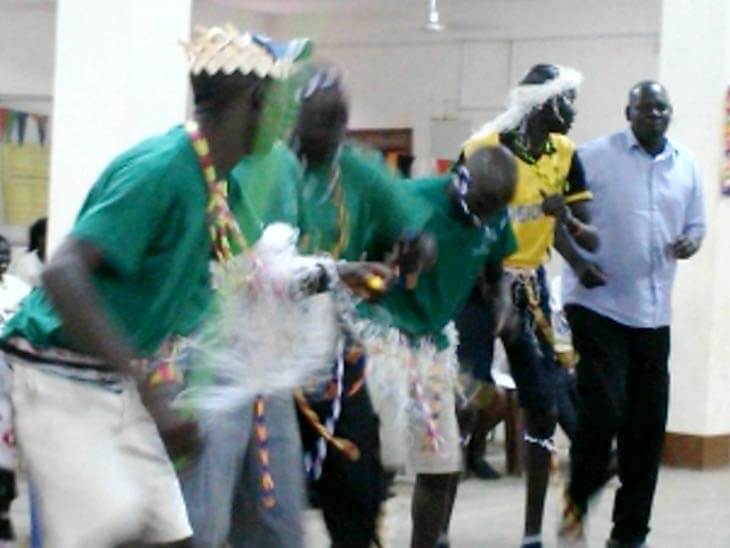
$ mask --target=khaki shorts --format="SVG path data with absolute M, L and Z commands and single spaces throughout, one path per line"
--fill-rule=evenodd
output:
M 409 413 L 408 436 L 409 465 L 416 474 L 435 474 L 456 473 L 461 471 L 461 454 L 459 429 L 456 414 L 454 388 L 455 354 L 451 348 L 438 353 L 430 343 L 425 343 L 419 349 L 413 350 L 417 366 L 419 382 L 422 392 L 422 400 L 425 406 L 416 399 L 412 399 L 414 405 L 421 407 L 420 412 Z M 430 421 L 425 420 L 424 415 L 427 411 L 430 415 Z M 436 436 L 435 442 L 429 430 L 435 430 Z
M 461 470 L 460 438 L 455 408 L 454 381 L 456 370 L 456 335 L 453 326 L 448 326 L 445 331 L 451 342 L 450 347 L 440 353 L 431 342 L 423 341 L 415 349 L 403 335 L 394 329 L 383 329 L 376 325 L 363 324 L 362 331 L 368 334 L 364 340 L 368 361 L 368 388 L 374 408 L 380 422 L 381 459 L 385 468 L 396 471 L 406 468 L 411 472 L 427 474 L 455 473 Z M 429 436 L 429 430 L 436 431 L 436 440 Z
M 127 380 L 103 386 L 92 381 L 74 380 L 57 373 L 44 371 L 38 366 L 8 355 L 7 360 L 13 368 L 12 399 L 15 415 L 15 430 L 20 457 L 28 472 L 30 482 L 37 499 L 43 546 L 58 548 L 106 548 L 131 540 L 139 540 L 149 543 L 169 543 L 187 538 L 192 534 L 178 480 L 153 421 L 143 405 L 134 384 Z

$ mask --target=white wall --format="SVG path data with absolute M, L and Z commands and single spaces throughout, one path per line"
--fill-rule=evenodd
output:
M 47 96 L 51 94 L 53 71 L 53 47 L 55 32 L 55 10 L 53 5 L 41 4 L 37 6 L 23 9 L 15 4 L 7 5 L 0 4 L 0 95 L 43 95 Z
M 227 5 L 223 5 L 207 0 L 193 0 L 192 17 L 192 25 L 199 25 L 208 26 L 221 25 L 229 21 L 235 25 L 240 31 L 251 31 L 266 34 L 268 26 L 268 17 L 261 13 L 255 13 L 249 10 L 233 8 Z
M 439 34 L 428 33 L 420 28 L 426 17 L 420 2 L 393 2 L 391 10 L 311 15 L 273 16 L 269 28 L 274 35 L 312 35 L 316 42 L 316 55 L 338 64 L 345 70 L 352 101 L 351 128 L 413 127 L 416 158 L 427 159 L 432 156 L 431 136 L 431 118 L 462 118 L 476 128 L 500 111 L 509 88 L 535 62 L 552 62 L 574 66 L 585 73 L 586 80 L 578 104 L 579 114 L 573 136 L 579 142 L 624 126 L 623 109 L 627 89 L 639 79 L 657 77 L 660 0 L 599 2 L 594 0 L 514 0 L 510 2 L 461 0 L 442 3 L 441 13 L 449 31 Z M 409 10 L 409 17 L 404 18 L 393 10 Z
M 163 132 L 184 120 L 188 83 L 185 57 L 177 41 L 189 36 L 191 9 L 190 0 L 126 0 L 122 3 L 115 0 L 59 0 L 54 90 L 54 122 L 52 139 L 49 226 L 49 246 L 54 247 L 68 231 L 88 190 L 111 159 L 143 138 Z
M 730 79 L 730 3 L 713 0 L 694 0 L 691 4 L 683 0 L 664 0 L 660 73 L 662 80 L 666 82 L 675 107 L 675 117 L 671 134 L 694 152 L 703 173 L 705 198 L 709 229 L 703 248 L 697 256 L 680 267 L 675 290 L 675 314 L 673 330 L 672 385 L 669 427 L 671 431 L 707 435 L 726 434 L 730 432 L 730 334 L 730 291 L 727 284 L 730 273 L 730 250 L 726 238 L 730 228 L 730 198 L 721 196 L 719 179 L 723 158 L 724 103 Z
M 0 0 L 0 106 L 49 114 L 53 85 L 56 23 L 56 2 L 48 0 L 24 0 L 16 1 Z M 194 0 L 192 12 L 192 24 L 212 25 L 232 21 L 239 29 L 253 30 L 265 33 L 267 29 L 267 17 L 263 14 L 219 5 L 207 0 Z
M 51 2 L 38 2 L 25 5 L 14 3 L 9 4 L 0 2 L 0 106 L 47 114 L 50 110 L 50 98 L 52 91 L 54 62 L 53 57 L 55 34 L 55 5 Z

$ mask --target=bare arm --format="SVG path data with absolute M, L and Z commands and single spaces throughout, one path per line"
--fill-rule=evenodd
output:
M 479 288 L 488 312 L 493 319 L 494 333 L 488 334 L 492 337 L 502 334 L 506 331 L 509 331 L 513 326 L 515 318 L 507 281 L 505 277 L 501 263 L 491 263 L 486 265 L 482 274 L 479 280 Z
M 192 457 L 199 449 L 196 423 L 182 419 L 175 410 L 170 409 L 164 391 L 153 391 L 134 370 L 130 364 L 135 354 L 101 307 L 90 275 L 102 265 L 102 257 L 98 249 L 92 245 L 69 237 L 58 250 L 43 273 L 42 280 L 48 295 L 68 334 L 82 352 L 100 358 L 109 366 L 120 373 L 131 376 L 137 382 L 141 398 L 156 423 L 162 439 L 172 460 L 180 456 Z
M 113 325 L 100 306 L 98 297 L 91 278 L 92 273 L 102 265 L 102 258 L 98 249 L 87 243 L 68 237 L 55 254 L 42 274 L 43 284 L 51 301 L 63 324 L 65 330 L 82 352 L 99 358 L 111 367 L 124 374 L 132 374 L 130 363 L 134 356 L 123 336 Z
M 589 224 L 589 213 L 586 200 L 566 204 L 563 196 L 559 194 L 555 194 L 548 196 L 543 194 L 544 199 L 542 205 L 543 212 L 547 215 L 555 217 L 556 221 L 556 226 L 560 225 L 564 226 L 567 232 L 579 247 L 590 252 L 595 252 L 601 243 L 597 232 L 595 228 Z
M 584 287 L 591 288 L 605 285 L 607 280 L 605 275 L 597 264 L 585 258 L 580 252 L 577 244 L 568 232 L 564 224 L 560 223 L 556 223 L 554 237 L 554 247 L 565 260 L 574 272 Z
M 573 238 L 578 246 L 590 252 L 595 252 L 600 245 L 600 239 L 597 230 L 590 223 L 590 216 L 588 208 L 588 202 L 585 200 L 568 204 L 570 214 L 564 222 L 566 228 Z

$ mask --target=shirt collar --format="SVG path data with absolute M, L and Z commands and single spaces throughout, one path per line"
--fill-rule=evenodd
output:
M 624 132 L 626 140 L 627 149 L 630 151 L 635 149 L 647 154 L 643 149 L 638 141 L 631 128 L 627 127 Z M 671 156 L 676 156 L 678 152 L 670 139 L 666 137 L 665 149 L 660 154 L 655 157 L 655 160 L 662 160 Z

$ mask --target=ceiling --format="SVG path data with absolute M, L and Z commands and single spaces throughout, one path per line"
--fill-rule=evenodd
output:
M 56 2 L 55 0 L 0 0 L 0 11 L 6 11 L 10 12 L 15 11 L 47 11 L 54 10 Z
M 346 12 L 377 9 L 390 6 L 396 3 L 413 3 L 413 0 L 297 0 L 206 0 L 211 3 L 265 13 L 279 14 L 284 13 L 313 13 L 321 11 L 339 11 Z M 415 0 L 426 6 L 426 0 Z

